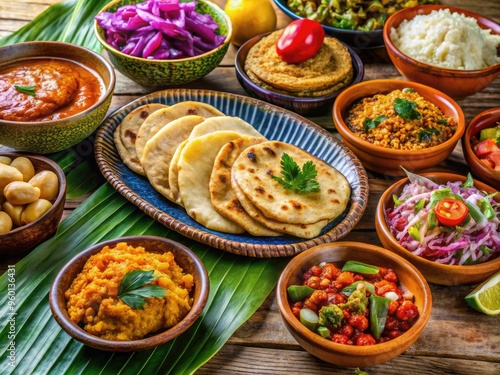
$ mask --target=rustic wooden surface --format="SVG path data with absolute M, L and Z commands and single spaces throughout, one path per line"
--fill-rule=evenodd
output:
M 472 290 L 473 286 L 445 287 L 432 284 L 433 306 L 431 317 L 422 335 L 414 345 L 399 357 L 384 364 L 365 369 L 370 375 L 383 374 L 456 374 L 471 375 L 500 374 L 500 318 L 483 315 L 469 308 L 463 298 Z M 239 328 L 222 349 L 196 373 L 201 374 L 354 374 L 354 368 L 343 368 L 328 364 L 311 356 L 300 347 L 283 326 L 273 291 L 255 314 Z M 0 37 L 9 34 L 31 20 L 48 6 L 60 0 L 21 0 L 7 1 L 1 0 L 0 5 Z M 392 182 L 390 178 L 369 173 L 370 193 L 368 206 L 360 224 L 344 239 L 380 245 L 374 226 L 375 207 L 382 193 Z M 245 95 L 235 76 L 234 67 L 235 48 L 231 47 L 228 53 L 218 68 L 203 79 L 183 87 L 222 91 Z M 481 93 L 459 101 L 468 122 L 476 115 L 489 108 L 500 106 L 500 78 Z M 365 66 L 365 80 L 380 78 L 401 78 L 388 59 L 384 49 L 360 53 Z M 118 73 L 115 92 L 110 112 L 151 91 L 139 86 Z M 500 22 L 500 5 L 498 0 L 475 1 L 471 0 L 444 0 L 443 3 L 472 10 Z M 468 169 L 459 144 L 452 155 L 445 163 L 433 169 L 466 173 Z M 332 117 L 328 113 L 320 116 L 309 116 L 311 120 L 335 133 Z M 68 215 L 82 200 L 67 201 L 64 217 Z M 276 8 L 280 28 L 290 21 L 280 10 Z M 225 0 L 215 0 L 219 5 L 224 6 Z M 3 261 L 2 268 L 6 269 L 7 263 Z

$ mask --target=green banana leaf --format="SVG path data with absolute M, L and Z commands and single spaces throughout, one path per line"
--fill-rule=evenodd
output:
M 261 305 L 275 286 L 278 278 L 288 259 L 263 259 L 243 257 L 218 250 L 185 238 L 163 226 L 144 214 L 114 190 L 101 176 L 93 158 L 93 152 L 81 153 L 84 148 L 78 146 L 49 156 L 63 168 L 67 176 L 68 198 L 76 198 L 96 190 L 62 222 L 55 236 L 39 246 L 0 277 L 0 364 L 1 374 L 156 374 L 191 374 L 210 359 L 227 341 L 230 337 Z M 108 239 L 137 234 L 159 235 L 178 241 L 192 249 L 205 264 L 210 278 L 210 295 L 203 314 L 192 327 L 176 340 L 151 350 L 132 353 L 114 353 L 102 352 L 86 346 L 73 339 L 60 328 L 51 315 L 48 299 L 48 293 L 56 274 L 68 260 L 91 245 Z M 109 0 L 67 0 L 50 7 L 31 22 L 11 35 L 0 39 L 0 46 L 31 40 L 57 40 L 82 45 L 99 52 L 101 48 L 93 35 L 93 17 Z M 94 138 L 88 137 L 84 146 Z

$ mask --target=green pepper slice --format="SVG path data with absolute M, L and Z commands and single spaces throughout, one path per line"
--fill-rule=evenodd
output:
M 372 294 L 369 298 L 370 304 L 370 308 L 369 315 L 370 325 L 372 333 L 375 339 L 379 339 L 385 327 L 388 311 L 389 303 L 392 301 L 388 298 L 382 297 Z
M 314 292 L 315 289 L 312 288 L 306 285 L 292 285 L 287 288 L 287 292 L 290 299 L 294 302 L 300 301 L 307 297 Z
M 344 295 L 349 296 L 357 289 L 357 285 L 361 283 L 365 285 L 366 286 L 366 290 L 373 294 L 374 292 L 375 294 L 375 286 L 371 283 L 364 280 L 360 280 L 348 285 L 341 290 L 341 293 L 346 294 Z
M 361 273 L 366 274 L 376 274 L 379 272 L 379 268 L 376 266 L 371 265 L 356 261 L 347 261 L 344 265 L 342 269 L 342 271 L 348 271 Z

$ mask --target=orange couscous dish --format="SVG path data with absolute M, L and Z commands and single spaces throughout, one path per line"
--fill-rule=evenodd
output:
M 377 146 L 401 150 L 417 150 L 436 146 L 450 139 L 456 131 L 457 125 L 451 117 L 447 116 L 435 105 L 427 100 L 412 89 L 405 89 L 401 90 L 395 90 L 387 94 L 379 94 L 365 98 L 351 106 L 346 118 L 346 123 L 351 131 L 359 137 Z
M 72 321 L 82 326 L 88 332 L 104 339 L 115 340 L 133 340 L 142 338 L 151 333 L 174 326 L 187 315 L 192 305 L 192 298 L 190 294 L 194 286 L 194 280 L 193 275 L 184 273 L 182 269 L 177 265 L 171 252 L 159 253 L 148 252 L 142 247 L 133 247 L 122 241 L 112 248 L 106 246 L 98 253 L 90 257 L 65 294 L 69 316 Z M 145 299 L 146 303 L 142 308 L 132 308 L 121 300 L 118 296 L 120 284 L 127 273 L 134 270 L 154 271 L 153 275 L 157 278 L 150 283 L 165 288 L 164 298 L 153 297 Z

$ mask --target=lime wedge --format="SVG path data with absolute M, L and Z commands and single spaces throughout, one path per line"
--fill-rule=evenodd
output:
M 480 312 L 484 313 L 491 316 L 495 316 L 500 315 L 500 271 L 478 286 L 469 294 L 465 298 L 468 305 Z

